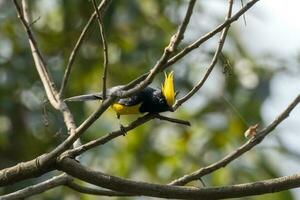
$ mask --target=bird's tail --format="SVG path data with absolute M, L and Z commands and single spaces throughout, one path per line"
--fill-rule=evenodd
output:
M 103 98 L 103 93 L 101 92 L 97 93 L 95 93 L 82 95 L 71 97 L 64 100 L 66 101 L 87 101 L 98 100 L 102 100 Z M 106 90 L 106 96 L 110 96 L 113 93 L 118 90 L 121 90 L 124 86 L 122 85 L 118 85 L 120 86 L 115 86 Z
M 85 101 L 100 100 L 102 99 L 102 93 L 94 93 L 92 94 L 88 94 L 76 96 L 65 99 L 65 101 Z

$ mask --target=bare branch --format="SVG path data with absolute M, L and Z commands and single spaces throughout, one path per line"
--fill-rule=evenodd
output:
M 196 0 L 190 0 L 186 13 L 184 19 L 179 28 L 177 32 L 173 37 L 174 37 L 174 42 L 171 48 L 173 48 L 172 51 L 176 50 L 176 49 L 181 41 L 183 40 L 186 29 L 190 20 L 191 16 L 193 12 L 194 7 Z
M 16 165 L 15 166 L 3 169 L 0 172 L 0 186 L 11 184 L 18 181 L 23 180 L 27 178 L 36 177 L 41 175 L 53 169 L 49 166 L 44 165 L 46 164 L 39 164 L 41 163 L 40 161 L 44 155 L 42 155 L 32 160 L 25 162 L 21 162 Z
M 75 157 L 97 146 L 102 145 L 117 137 L 122 136 L 124 135 L 124 131 L 127 132 L 134 129 L 139 126 L 155 118 L 162 120 L 168 121 L 174 123 L 190 126 L 190 122 L 182 120 L 173 118 L 171 118 L 157 114 L 147 114 L 143 116 L 134 121 L 129 125 L 125 127 L 123 127 L 123 130 L 119 130 L 109 133 L 102 137 L 95 140 L 89 142 L 76 148 L 69 150 L 62 154 L 61 158 L 66 157 Z
M 59 186 L 64 185 L 68 182 L 72 180 L 73 179 L 69 176 L 65 174 L 60 174 L 62 175 L 57 176 L 45 181 L 32 186 L 30 186 L 12 193 L 6 195 L 0 196 L 0 199 L 3 200 L 8 200 L 23 199 L 34 195 L 39 194 L 48 190 Z
M 184 34 L 187 26 L 190 20 L 196 0 L 190 0 L 185 16 L 182 23 L 180 25 L 177 32 L 172 36 L 167 47 L 164 50 L 163 54 L 147 75 L 146 79 L 142 79 L 138 78 L 137 80 L 141 80 L 143 82 L 137 82 L 135 79 L 136 86 L 135 84 L 133 88 L 131 88 L 126 91 L 120 91 L 120 93 L 119 97 L 123 98 L 128 97 L 137 92 L 141 90 L 150 84 L 158 73 L 164 69 L 163 67 L 165 66 L 168 60 L 173 53 L 177 48 L 180 42 L 184 37 Z M 127 84 L 126 88 L 129 88 Z
M 129 125 L 125 127 L 122 128 L 125 130 L 119 130 L 109 133 L 102 137 L 95 140 L 89 142 L 76 148 L 70 150 L 61 156 L 63 157 L 67 156 L 70 157 L 74 157 L 79 155 L 90 149 L 100 145 L 102 145 L 115 138 L 124 134 L 124 131 L 128 132 L 129 131 L 149 121 L 150 120 L 155 118 L 155 115 L 153 114 L 147 114 L 139 118 L 133 122 Z
M 117 196 L 135 196 L 137 195 L 133 195 L 125 193 L 109 190 L 105 190 L 96 188 L 92 188 L 86 187 L 79 185 L 72 181 L 73 182 L 67 182 L 66 186 L 80 193 L 90 194 L 91 195 L 108 196 L 112 197 Z
M 62 114 L 70 135 L 74 135 L 75 133 L 76 126 L 71 113 L 65 103 L 60 99 L 57 91 L 56 91 L 54 83 L 48 71 L 43 57 L 39 49 L 36 41 L 33 34 L 30 26 L 29 17 L 27 9 L 27 4 L 26 0 L 22 0 L 22 4 L 23 12 L 16 0 L 12 0 L 16 8 L 18 16 L 25 29 L 27 33 L 31 50 L 35 64 L 37 70 L 41 79 L 46 92 L 48 98 L 53 107 L 59 110 Z M 23 163 L 17 165 L 0 171 L 0 184 L 11 182 L 14 180 L 21 180 L 27 177 L 35 176 L 38 174 L 45 173 L 45 169 L 48 169 L 50 164 L 54 162 L 57 155 L 58 155 L 66 149 L 60 149 L 60 151 L 53 152 L 49 154 L 45 154 L 33 160 Z M 76 141 L 74 140 L 70 145 L 71 145 Z
M 201 200 L 212 199 L 219 199 L 232 198 L 278 192 L 293 188 L 300 187 L 300 174 L 296 174 L 291 176 L 287 176 L 273 179 L 255 182 L 221 187 L 207 187 L 198 189 L 193 187 L 175 186 L 155 184 L 133 181 L 116 177 L 92 170 L 69 158 L 65 158 L 58 163 L 61 169 L 74 177 L 78 178 L 85 181 L 98 186 L 116 191 L 134 194 L 135 195 L 141 195 L 154 197 L 180 199 L 197 199 Z
M 26 0 L 22 0 L 23 12 L 19 5 L 18 6 L 17 0 L 13 0 L 15 6 L 18 14 L 18 17 L 22 23 L 27 33 L 31 50 L 35 65 L 46 92 L 48 98 L 50 102 L 54 108 L 59 109 L 59 105 L 57 97 L 55 93 L 54 83 L 51 78 L 47 68 L 46 69 L 46 64 L 44 59 L 39 49 L 36 41 L 29 25 L 27 24 L 30 24 L 29 17 L 27 9 L 27 5 Z
M 54 107 L 62 112 L 66 124 L 70 135 L 64 142 L 52 151 L 26 163 L 22 163 L 14 167 L 0 171 L 0 186 L 18 180 L 43 174 L 54 169 L 55 159 L 75 142 L 85 130 L 93 124 L 111 104 L 119 98 L 127 97 L 149 85 L 157 74 L 171 64 L 173 58 L 177 59 L 176 56 L 181 56 L 181 52 L 172 58 L 171 57 L 181 41 L 184 37 L 184 33 L 189 22 L 196 0 L 190 0 L 185 17 L 178 30 L 170 40 L 169 45 L 165 48 L 164 53 L 150 72 L 133 81 L 124 87 L 127 91 L 121 90 L 106 99 L 100 107 L 85 121 L 76 129 L 73 117 L 65 103 L 61 99 L 68 81 L 74 60 L 79 48 L 82 43 L 88 29 L 97 15 L 98 21 L 102 28 L 101 17 L 98 9 L 103 12 L 111 1 L 107 0 L 103 0 L 97 10 L 95 0 L 93 0 L 95 11 L 86 25 L 83 30 L 70 56 L 59 93 L 56 90 L 50 74 L 47 70 L 45 62 L 39 50 L 29 25 L 28 15 L 26 9 L 26 1 L 22 0 L 24 10 L 23 14 L 16 0 L 13 0 L 17 9 L 18 15 L 28 34 L 31 49 L 37 69 L 41 78 L 48 97 L 51 103 Z M 75 149 L 68 151 L 75 154 L 79 154 L 99 144 L 103 144 L 112 139 L 123 134 L 121 130 L 110 133 L 106 136 Z M 221 51 L 226 35 L 226 30 L 232 22 L 239 18 L 238 13 L 245 12 L 258 0 L 252 0 L 233 17 L 225 21 L 225 25 L 214 33 L 209 33 L 207 40 L 225 27 L 226 27 L 222 34 L 219 47 L 216 53 Z M 158 115 L 149 114 L 137 120 L 124 129 L 130 130 L 154 118 L 157 118 L 168 121 L 188 125 L 189 123 L 185 121 L 170 118 Z M 107 46 L 102 29 L 101 33 L 104 50 L 103 50 L 106 61 L 104 59 L 103 91 L 106 91 L 106 77 L 108 60 L 107 59 Z M 68 171 L 69 166 L 66 162 L 70 164 L 71 159 L 61 156 L 58 160 L 59 166 Z M 168 192 L 175 191 L 180 187 L 167 186 L 163 186 L 168 188 Z M 156 195 L 166 195 L 164 194 L 156 194 L 156 189 L 152 190 L 150 186 L 150 191 L 149 196 Z M 121 185 L 120 192 L 128 192 Z M 136 196 L 141 194 L 145 191 L 140 191 L 140 193 L 134 193 Z M 71 166 L 82 167 L 79 163 Z M 187 188 L 182 188 L 187 190 L 186 192 L 195 189 Z M 182 57 L 193 49 L 185 50 L 186 52 Z M 95 181 L 100 184 L 104 179 Z M 152 184 L 141 183 L 147 186 Z M 112 189 L 115 188 L 110 186 L 106 188 Z M 51 183 L 47 185 L 51 188 Z M 80 173 L 87 169 L 84 168 Z M 190 191 L 194 193 L 199 191 Z M 107 192 L 115 192 L 113 191 L 104 191 Z M 71 173 L 75 173 L 71 169 Z M 125 188 L 129 185 L 125 184 Z M 92 188 L 84 188 L 88 190 Z M 117 188 L 119 189 L 120 184 Z
M 58 156 L 73 144 L 88 127 L 104 112 L 115 99 L 116 98 L 112 97 L 103 103 L 96 112 L 87 119 L 80 127 L 76 128 L 73 117 L 65 103 L 60 99 L 58 94 L 54 87 L 53 82 L 47 80 L 51 78 L 50 77 L 45 67 L 42 57 L 36 52 L 39 52 L 34 38 L 31 30 L 27 22 L 22 13 L 21 9 L 16 0 L 13 0 L 17 10 L 18 15 L 28 34 L 29 39 L 36 64 L 38 70 L 46 90 L 51 92 L 50 94 L 57 98 L 54 103 L 54 107 L 59 109 L 62 113 L 70 135 L 65 141 L 49 153 L 42 155 L 35 159 L 15 166 L 10 168 L 4 169 L 0 171 L 0 185 L 11 183 L 14 181 L 22 180 L 29 177 L 33 177 L 44 173 L 51 170 L 48 168 L 54 163 L 57 156 Z M 26 1 L 25 0 L 21 1 L 26 9 Z M 100 7 L 107 4 L 106 0 L 106 4 L 101 4 Z M 24 15 L 27 11 L 24 8 Z M 75 47 L 79 49 L 79 46 Z M 94 14 L 94 19 L 96 14 Z
M 216 34 L 221 31 L 227 26 L 239 19 L 240 16 L 242 15 L 252 7 L 255 3 L 259 1 L 260 0 L 252 0 L 249 2 L 232 17 L 224 22 L 212 31 L 203 36 L 180 52 L 171 58 L 169 59 L 174 49 L 174 44 L 179 44 L 175 41 L 180 39 L 179 38 L 181 37 L 176 37 L 177 32 L 171 39 L 169 44 L 165 49 L 163 54 L 156 64 L 147 75 L 146 79 L 145 77 L 144 79 L 145 74 L 133 81 L 136 85 L 130 84 L 130 87 L 127 85 L 124 87 L 129 90 L 125 91 L 120 91 L 120 94 L 117 96 L 124 98 L 130 96 L 136 92 L 139 91 L 151 83 L 155 76 L 158 72 L 163 70 L 177 61 L 193 50 L 197 48 L 203 43 L 208 40 Z M 186 15 L 186 17 L 188 16 L 190 15 Z M 181 26 L 179 27 L 183 27 L 185 26 Z M 183 22 L 185 21 L 184 19 Z
M 108 49 L 105 35 L 103 26 L 102 17 L 100 14 L 98 9 L 97 8 L 96 1 L 94 0 L 92 0 L 93 6 L 97 15 L 97 19 L 99 26 L 102 43 L 103 49 L 103 55 L 104 59 L 103 63 L 104 68 L 102 80 L 103 80 L 103 89 L 102 87 L 103 100 L 107 99 L 106 98 L 106 79 L 107 75 L 108 61 Z
M 96 12 L 94 12 L 90 17 L 87 23 L 83 29 L 72 51 L 69 57 L 68 63 L 66 68 L 62 82 L 62 83 L 59 94 L 61 95 L 59 96 L 63 96 L 66 86 L 68 82 L 69 78 L 72 68 L 75 58 L 82 43 L 86 35 L 89 28 L 96 17 Z M 112 0 L 103 0 L 99 6 L 98 9 L 100 14 L 103 15 L 104 15 L 105 10 L 107 9 Z
M 46 67 L 46 65 L 43 57 L 39 49 L 36 41 L 29 25 L 29 17 L 27 9 L 27 2 L 26 0 L 22 0 L 23 12 L 22 11 L 16 0 L 13 0 L 15 6 L 19 17 L 23 25 L 24 26 L 28 36 L 30 45 L 36 68 L 39 74 L 45 89 L 48 98 L 53 107 L 62 112 L 66 125 L 71 134 L 74 134 L 75 128 L 76 128 L 74 120 L 72 115 L 65 103 L 60 99 L 57 91 L 56 91 L 54 83 Z
M 218 26 L 212 31 L 203 36 L 196 41 L 185 48 L 180 52 L 174 56 L 170 59 L 168 61 L 166 65 L 167 66 L 169 66 L 173 64 L 179 60 L 187 54 L 193 50 L 198 48 L 203 43 L 211 38 L 219 32 L 221 31 L 227 26 L 235 21 L 239 19 L 240 15 L 241 16 L 247 11 L 256 3 L 260 0 L 251 0 L 241 9 L 234 15 L 229 19 L 228 18 L 225 22 Z
M 190 182 L 198 179 L 205 175 L 209 174 L 225 166 L 239 157 L 250 150 L 257 145 L 270 133 L 284 120 L 288 117 L 291 112 L 296 106 L 300 101 L 300 95 L 298 95 L 286 109 L 269 125 L 264 129 L 258 132 L 255 137 L 252 138 L 233 152 L 227 155 L 227 156 L 220 160 L 206 167 L 204 167 L 188 175 L 186 175 L 178 179 L 177 179 L 170 183 L 170 185 L 184 185 Z
M 186 95 L 180 99 L 176 101 L 175 105 L 173 107 L 174 111 L 175 110 L 181 105 L 195 94 L 203 85 L 209 76 L 216 64 L 218 60 L 218 58 L 222 51 L 227 34 L 228 30 L 229 30 L 230 24 L 226 26 L 222 32 L 219 42 L 219 44 L 216 50 L 212 60 L 204 76 L 201 81 L 199 81 L 193 89 Z M 226 18 L 226 20 L 230 19 L 231 17 L 233 2 L 233 0 L 229 0 L 229 5 L 228 12 Z
M 161 120 L 168 121 L 170 122 L 179 124 L 187 126 L 191 126 L 190 122 L 183 120 L 172 118 L 160 115 L 161 114 L 156 114 L 155 117 L 156 118 Z

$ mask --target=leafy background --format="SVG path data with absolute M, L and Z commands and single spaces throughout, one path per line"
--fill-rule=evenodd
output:
M 92 150 L 82 156 L 82 163 L 110 174 L 132 179 L 160 183 L 167 183 L 175 178 L 217 161 L 246 141 L 243 135 L 248 126 L 257 123 L 262 126 L 271 121 L 286 104 L 274 104 L 274 99 L 279 99 L 277 90 L 289 88 L 288 81 L 297 80 L 300 76 L 297 52 L 285 58 L 266 51 L 258 54 L 253 44 L 256 40 L 260 41 L 255 33 L 245 40 L 245 36 L 255 20 L 260 19 L 262 10 L 246 14 L 246 24 L 241 20 L 231 28 L 223 53 L 216 68 L 205 85 L 193 98 L 174 113 L 166 113 L 166 115 L 190 121 L 192 126 L 186 127 L 162 121 L 152 121 L 105 145 Z M 66 137 L 62 118 L 48 104 L 40 81 L 34 67 L 26 36 L 11 2 L 0 0 L 0 169 L 4 168 L 33 158 L 52 149 Z M 109 51 L 109 67 L 108 86 L 124 84 L 150 69 L 158 59 L 183 16 L 188 1 L 170 0 L 125 1 L 117 0 L 110 5 L 104 19 Z M 67 0 L 37 1 L 31 0 L 29 5 L 33 20 L 37 20 L 32 26 L 56 84 L 60 83 L 70 53 L 93 8 L 91 1 Z M 279 129 L 260 145 L 226 167 L 202 178 L 207 186 L 219 186 L 268 179 L 290 174 L 295 168 L 288 167 L 299 163 L 299 154 L 294 148 L 290 148 L 292 137 L 287 138 L 278 136 L 285 133 L 286 129 Z M 103 57 L 98 25 L 94 23 L 75 61 L 66 97 L 100 90 Z M 187 93 L 203 75 L 212 57 L 218 38 L 215 37 L 174 65 L 169 70 L 175 71 L 175 86 L 181 96 Z M 223 21 L 226 4 L 220 1 L 202 2 L 197 3 L 194 14 L 181 48 Z M 119 124 L 114 113 L 110 110 L 81 137 L 83 142 L 90 141 L 118 128 Z M 29 199 L 100 199 L 96 197 L 76 193 L 65 188 L 60 187 Z M 78 125 L 98 106 L 98 102 L 69 104 Z M 294 190 L 268 195 L 244 198 L 242 199 L 297 199 L 298 192 Z M 25 181 L 8 187 L 0 188 L 1 195 L 43 180 L 58 172 L 53 172 L 42 177 Z M 123 116 L 120 121 L 126 126 L 138 116 Z M 160 75 L 153 83 L 153 87 L 160 87 L 164 75 Z M 290 100 L 297 94 L 283 94 Z M 299 130 L 294 127 L 298 118 L 292 118 L 294 130 Z M 299 92 L 299 82 L 295 81 L 293 83 Z M 201 186 L 201 182 L 193 182 L 193 186 Z M 235 9 L 239 9 L 241 5 L 235 3 Z M 287 81 L 274 86 L 283 79 Z M 279 163 L 287 163 L 283 168 Z M 134 199 L 132 198 L 114 198 L 118 199 Z

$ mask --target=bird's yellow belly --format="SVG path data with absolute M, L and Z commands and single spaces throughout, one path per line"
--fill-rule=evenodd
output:
M 139 109 L 141 105 L 141 104 L 136 105 L 132 106 L 125 106 L 121 104 L 116 103 L 111 106 L 114 111 L 119 115 L 125 115 L 134 114 L 138 114 L 140 113 Z

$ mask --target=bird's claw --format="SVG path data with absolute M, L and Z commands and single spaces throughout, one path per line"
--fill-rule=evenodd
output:
M 124 136 L 128 133 L 127 132 L 125 128 L 121 123 L 120 125 L 120 129 L 123 136 Z

